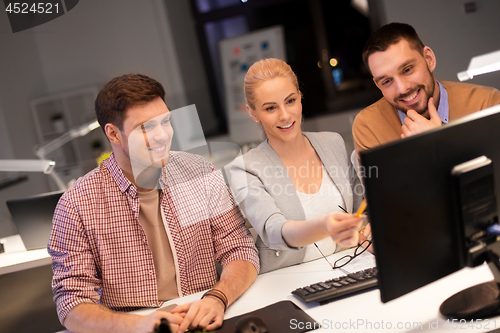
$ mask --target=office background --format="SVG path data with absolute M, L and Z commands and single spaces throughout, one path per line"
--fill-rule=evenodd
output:
M 34 159 L 33 148 L 39 142 L 30 102 L 34 99 L 89 87 L 100 87 L 111 78 L 126 73 L 143 73 L 157 79 L 165 85 L 167 106 L 172 109 L 191 104 L 196 104 L 204 131 L 215 140 L 225 141 L 227 135 L 221 128 L 221 106 L 211 89 L 213 79 L 198 31 L 193 8 L 197 1 L 157 0 L 138 1 L 134 0 L 109 1 L 81 0 L 74 9 L 57 19 L 32 29 L 12 34 L 6 14 L 0 16 L 0 159 Z M 493 0 L 464 1 L 460 0 L 374 0 L 370 2 L 370 25 L 374 28 L 388 22 L 396 21 L 409 23 L 415 27 L 424 43 L 434 50 L 438 63 L 435 74 L 438 79 L 457 81 L 456 73 L 467 69 L 471 57 L 500 49 L 500 23 L 498 17 L 500 2 Z M 340 132 L 346 141 L 348 149 L 352 148 L 350 129 L 353 117 L 362 108 L 353 102 L 340 108 L 320 110 L 306 120 L 306 130 L 331 130 Z M 6 200 L 46 192 L 51 189 L 48 177 L 41 173 L 30 173 L 28 180 L 0 190 L 0 230 L 5 234 L 17 234 L 5 204 Z M 471 82 L 500 88 L 500 72 L 474 78 Z M 328 6 L 329 12 L 324 14 L 325 21 L 338 20 L 343 14 Z M 276 11 L 296 1 L 273 1 Z M 473 2 L 476 10 L 467 14 L 464 5 Z M 5 173 L 1 173 L 0 179 L 7 177 Z M 207 1 L 213 3 L 225 1 Z
M 35 28 L 13 34 L 6 14 L 0 14 L 0 159 L 34 159 L 33 146 L 40 144 L 30 103 L 36 99 L 90 87 L 99 88 L 112 77 L 128 73 L 142 73 L 152 76 L 164 84 L 167 92 L 166 101 L 171 110 L 191 104 L 196 104 L 205 134 L 212 140 L 227 141 L 229 135 L 225 132 L 223 103 L 214 96 L 214 70 L 199 32 L 203 20 L 210 14 L 196 14 L 193 8 L 200 0 L 119 0 L 84 0 L 65 15 Z M 414 26 L 425 44 L 433 49 L 437 57 L 436 77 L 441 80 L 457 81 L 456 73 L 467 69 L 471 57 L 500 49 L 500 22 L 497 17 L 500 12 L 500 0 L 369 0 L 370 13 L 366 29 L 370 30 L 392 21 L 406 22 Z M 362 107 L 354 102 L 339 107 L 327 107 L 309 110 L 304 103 L 304 112 L 309 112 L 304 129 L 316 131 L 328 130 L 339 132 L 345 138 L 348 150 L 352 150 L 351 126 L 353 118 Z M 49 176 L 40 173 L 28 173 L 28 180 L 0 190 L 0 237 L 18 234 L 4 201 L 45 192 L 52 189 Z M 50 302 L 50 290 L 43 288 L 50 279 L 50 266 L 43 266 L 37 276 L 44 286 L 32 282 L 21 296 L 14 287 L 8 297 L 21 300 L 19 308 L 12 309 L 12 318 L 19 311 L 30 309 L 28 305 L 40 306 Z M 332 25 L 330 21 L 341 20 L 349 0 L 269 0 L 276 10 L 312 3 L 320 4 L 330 3 L 323 15 L 325 28 Z M 476 77 L 470 82 L 500 88 L 500 72 Z M 245 9 L 233 9 L 229 6 L 220 10 L 214 18 L 229 19 L 232 11 L 237 12 Z M 10 288 L 10 283 L 26 286 L 27 282 L 19 281 L 18 276 L 8 275 L 4 287 Z M 474 3 L 475 11 L 467 14 L 464 6 L 468 3 Z M 233 3 L 229 0 L 206 0 L 211 4 Z M 0 182 L 14 174 L 0 172 Z M 250 28 L 258 26 L 255 16 Z M 236 4 L 241 8 L 253 1 Z M 336 33 L 323 28 L 328 35 Z M 338 11 L 332 4 L 341 4 Z M 267 0 L 254 0 L 261 4 Z M 311 97 L 310 88 L 306 95 Z

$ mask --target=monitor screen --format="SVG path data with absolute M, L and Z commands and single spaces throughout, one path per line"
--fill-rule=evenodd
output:
M 48 243 L 51 231 L 53 214 L 58 202 L 64 191 L 56 191 L 27 197 L 18 199 L 8 200 L 6 203 L 25 246 L 27 250 L 32 250 L 46 248 Z
M 366 196 L 374 241 L 374 247 L 379 274 L 378 278 L 382 301 L 386 302 L 410 292 L 458 270 L 468 264 L 468 250 L 463 226 L 456 208 L 456 193 L 452 171 L 455 166 L 482 156 L 490 159 L 494 178 L 494 188 L 497 194 L 495 207 L 500 207 L 498 203 L 500 184 L 500 104 L 431 131 L 359 153 L 363 170 L 371 170 L 365 173 Z

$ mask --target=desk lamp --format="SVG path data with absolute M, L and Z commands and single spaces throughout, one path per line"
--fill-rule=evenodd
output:
M 46 159 L 46 155 L 62 146 L 72 140 L 76 138 L 85 136 L 93 130 L 99 127 L 99 123 L 95 120 L 82 125 L 71 129 L 57 138 L 41 146 L 35 146 L 33 150 L 35 155 L 39 157 L 42 161 Z M 56 172 L 52 171 L 50 174 L 53 179 L 56 183 L 60 190 L 66 190 L 67 186 Z
M 471 79 L 475 76 L 492 72 L 500 70 L 500 50 L 497 51 L 474 57 L 470 61 L 468 69 L 465 71 L 457 73 L 458 79 L 461 81 L 465 81 Z

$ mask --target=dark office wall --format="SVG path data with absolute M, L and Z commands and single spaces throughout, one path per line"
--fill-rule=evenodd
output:
M 175 53 L 175 45 L 171 37 L 171 27 L 166 16 L 163 1 L 159 0 L 146 1 L 124 0 L 101 1 L 97 0 L 79 1 L 73 10 L 59 18 L 33 29 L 36 39 L 43 76 L 49 93 L 58 93 L 89 86 L 100 87 L 115 76 L 131 73 L 141 73 L 154 77 L 166 86 L 166 96 L 172 108 L 184 106 L 185 98 Z
M 77 6 L 66 14 L 52 21 L 32 29 L 13 34 L 6 14 L 0 15 L 0 112 L 2 113 L 0 130 L 5 127 L 6 131 L 0 134 L 0 159 L 32 159 L 37 157 L 33 154 L 33 148 L 38 142 L 30 106 L 30 100 L 52 94 L 62 93 L 91 86 L 100 87 L 114 76 L 130 73 L 142 73 L 152 76 L 164 84 L 167 92 L 166 99 L 169 107 L 173 109 L 190 104 L 186 97 L 169 24 L 163 0 L 140 1 L 132 0 L 112 0 L 108 1 L 88 0 L 79 2 Z M 16 233 L 5 203 L 7 199 L 16 198 L 49 191 L 48 176 L 38 173 L 29 173 L 29 181 L 4 189 L 0 190 L 0 238 L 6 233 Z
M 189 1 L 165 1 L 167 19 L 172 29 L 172 37 L 175 44 L 175 51 L 179 64 L 179 69 L 181 74 L 183 87 L 188 103 L 196 105 L 205 136 L 218 131 L 218 123 L 213 109 L 208 87 L 208 83 L 201 53 L 197 39 L 194 20 L 191 13 L 189 5 Z
M 0 111 L 2 115 L 0 119 L 0 159 L 30 159 L 35 158 L 32 149 L 36 142 L 35 126 L 31 114 L 29 102 L 31 98 L 46 93 L 46 84 L 39 56 L 35 33 L 29 31 L 13 34 L 10 27 L 7 15 L 3 14 L 0 17 Z M 5 189 L 0 190 L 0 238 L 13 234 L 17 234 L 17 230 L 10 220 L 10 215 L 4 201 L 10 199 L 48 191 L 48 182 L 44 174 L 31 173 L 29 177 L 29 184 L 25 182 Z M 7 175 L 2 172 L 2 179 Z
M 471 57 L 495 51 L 500 50 L 500 21 L 498 17 L 500 10 L 500 1 L 490 0 L 459 1 L 455 0 L 420 0 L 416 2 L 412 0 L 382 0 L 385 22 L 405 22 L 413 25 L 419 34 L 424 44 L 429 46 L 435 52 L 437 59 L 437 67 L 435 71 L 437 79 L 458 81 L 456 73 L 467 70 Z M 500 71 L 479 76 L 466 82 L 496 87 L 500 90 Z M 475 4 L 476 12 L 466 13 L 464 5 L 471 2 Z

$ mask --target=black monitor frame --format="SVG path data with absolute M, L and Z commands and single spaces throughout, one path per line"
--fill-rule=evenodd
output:
M 496 238 L 480 251 L 472 255 L 465 239 L 464 227 L 458 217 L 451 171 L 455 166 L 484 155 L 493 161 L 496 193 L 500 193 L 500 104 L 425 133 L 391 143 L 360 153 L 368 204 L 378 271 L 379 286 L 382 302 L 387 302 L 448 275 L 466 266 L 474 266 L 489 260 L 495 276 L 499 276 L 498 263 L 499 243 Z M 496 207 L 500 207 L 500 195 L 496 195 Z M 456 314 L 441 313 L 449 317 L 456 317 Z M 498 289 L 495 282 L 493 287 Z
M 13 221 L 17 228 L 27 250 L 33 250 L 46 248 L 50 236 L 53 216 L 57 204 L 64 191 L 57 191 L 44 193 L 16 199 L 11 199 L 6 201 L 7 206 L 12 216 Z

